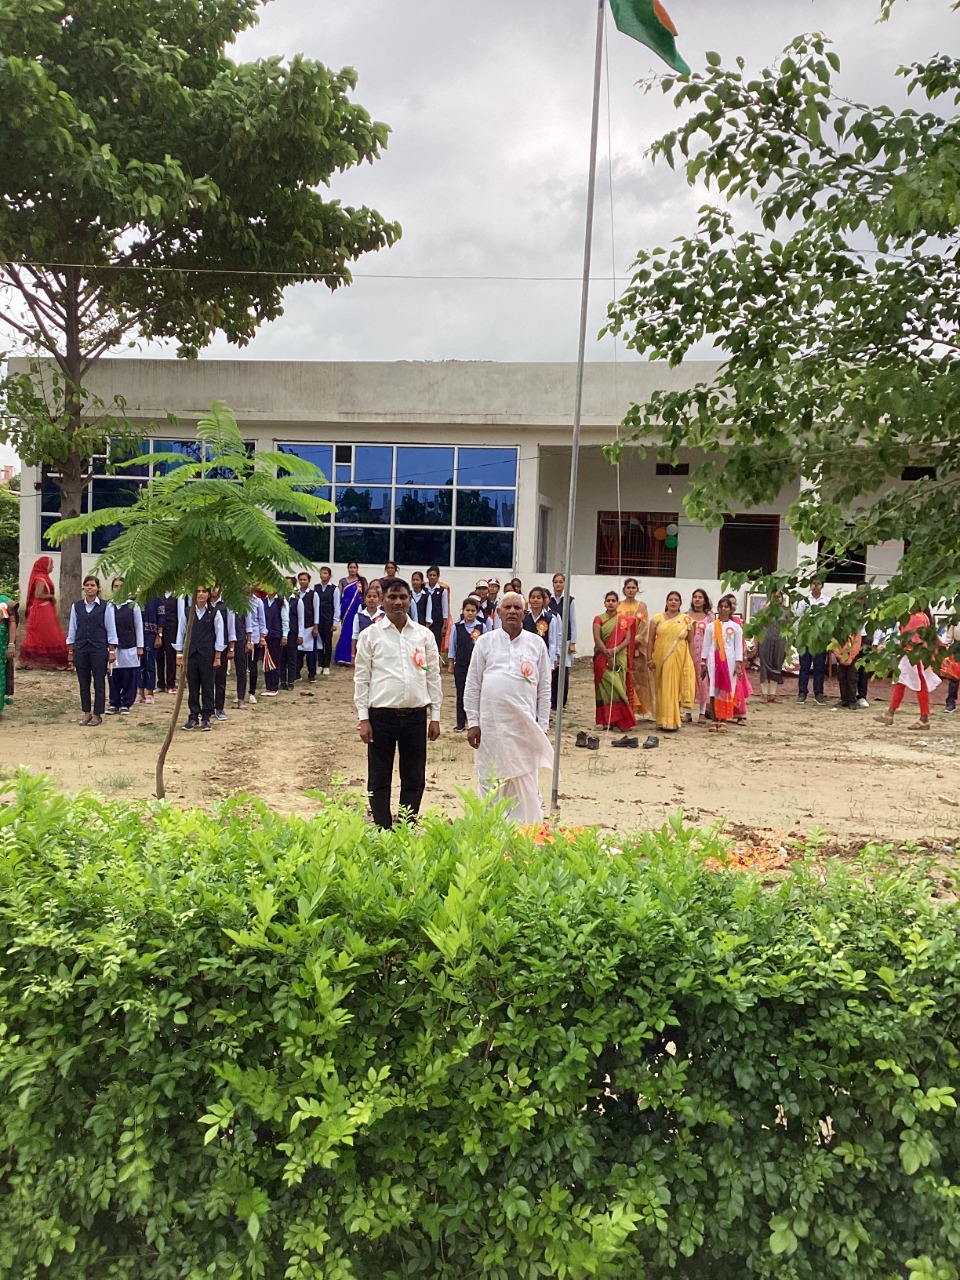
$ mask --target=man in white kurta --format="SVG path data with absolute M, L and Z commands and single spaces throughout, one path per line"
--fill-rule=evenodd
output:
M 544 816 L 537 769 L 553 767 L 553 750 L 548 737 L 551 687 L 551 665 L 546 646 L 538 635 L 522 629 L 527 604 L 519 593 L 506 593 L 497 607 L 501 626 L 479 637 L 475 644 L 464 693 L 468 743 L 477 751 L 478 790 L 481 797 L 507 801 L 509 817 L 522 824 L 539 823 Z

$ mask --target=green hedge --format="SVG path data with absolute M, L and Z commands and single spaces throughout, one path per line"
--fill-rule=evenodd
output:
M 955 1106 L 960 1002 L 958 916 L 920 881 L 888 872 L 801 867 L 777 886 L 703 865 L 718 840 L 676 824 L 609 851 L 593 832 L 541 848 L 476 807 L 457 823 L 429 817 L 421 828 L 379 834 L 348 807 L 332 804 L 311 821 L 280 818 L 255 801 L 230 802 L 208 813 L 59 795 L 43 781 L 19 776 L 0 810 L 0 996 L 3 1025 L 0 1053 L 0 1276 L 3 1280 L 215 1277 L 320 1278 L 730 1277 L 956 1280 L 960 1245 L 960 1133 Z

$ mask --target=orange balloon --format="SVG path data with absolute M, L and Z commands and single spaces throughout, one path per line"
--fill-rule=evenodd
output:
M 668 537 L 666 527 L 661 526 L 654 529 L 653 534 L 654 538 L 658 541 L 663 541 Z

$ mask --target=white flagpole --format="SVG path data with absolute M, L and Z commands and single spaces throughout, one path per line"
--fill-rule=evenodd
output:
M 563 720 L 563 697 L 570 629 L 570 598 L 579 459 L 582 400 L 592 243 L 603 43 L 604 34 L 605 0 L 598 0 L 594 87 L 588 179 L 584 254 L 577 371 L 574 409 L 566 539 L 563 567 L 565 578 L 561 632 L 560 668 L 557 683 L 557 700 L 551 797 L 551 811 L 558 812 L 559 777 Z

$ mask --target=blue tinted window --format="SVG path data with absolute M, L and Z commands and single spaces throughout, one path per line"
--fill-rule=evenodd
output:
M 152 452 L 159 454 L 180 454 L 184 463 L 202 461 L 202 447 L 198 441 L 181 441 L 154 439 L 152 443 Z M 182 463 L 177 461 L 163 461 L 154 464 L 154 471 L 159 474 L 166 474 Z
M 325 561 L 329 559 L 330 549 L 330 530 L 329 525 L 318 526 L 301 524 L 278 524 L 278 529 L 293 549 L 309 561 Z
M 362 563 L 384 564 L 390 555 L 390 533 L 389 529 L 364 528 L 354 528 L 339 525 L 335 528 L 333 557 L 337 563 L 348 563 L 352 560 Z
M 43 477 L 43 487 L 41 493 L 41 513 L 55 514 L 59 519 L 60 505 L 60 492 L 56 484 L 44 468 Z M 86 514 L 89 509 L 89 485 L 85 485 L 82 491 L 81 498 L 81 513 Z
M 280 452 L 291 454 L 311 463 L 321 471 L 324 477 L 328 481 L 332 479 L 332 446 L 326 445 L 294 444 L 289 443 L 277 445 Z
M 129 479 L 118 477 L 98 478 L 91 483 L 91 506 L 94 511 L 114 507 L 125 507 L 134 505 L 142 488 L 141 482 L 135 479 Z
M 91 546 L 90 551 L 95 554 L 100 554 L 125 530 L 119 525 L 101 526 L 90 534 Z
M 357 524 L 390 524 L 392 513 L 392 490 L 388 488 L 360 487 L 353 486 L 336 489 L 337 520 L 348 523 Z
M 458 527 L 469 526 L 512 528 L 515 522 L 515 490 L 458 490 L 456 522 Z
M 354 453 L 354 481 L 358 484 L 391 484 L 393 477 L 393 448 L 389 446 L 357 446 Z
M 397 448 L 396 481 L 397 485 L 415 485 L 448 486 L 453 484 L 454 459 L 454 451 L 452 447 L 402 446 Z
M 458 486 L 485 488 L 516 486 L 517 458 L 517 450 L 513 448 L 465 448 L 461 447 L 458 452 L 458 463 L 457 482 Z
M 488 570 L 497 569 L 505 572 L 511 569 L 513 561 L 513 534 L 496 531 L 468 531 L 458 530 L 456 536 L 456 566 L 462 568 L 476 568 L 480 570 Z
M 399 489 L 394 490 L 395 496 L 395 521 L 397 525 L 451 525 L 452 491 L 447 489 Z
M 418 566 L 422 567 L 433 563 L 445 565 L 450 563 L 451 541 L 451 534 L 446 531 L 421 528 L 419 529 L 396 529 L 394 541 L 394 558 L 402 565 Z
M 45 514 L 41 516 L 41 548 L 46 551 L 60 551 L 60 546 L 54 546 L 47 541 L 46 535 L 49 528 L 59 520 L 59 516 L 54 514 Z M 90 549 L 89 542 L 89 535 L 81 535 L 81 550 L 85 553 L 89 553 Z M 23 616 L 21 613 L 21 624 L 23 620 Z
M 344 483 L 349 484 L 352 477 L 352 468 L 351 464 L 337 464 L 335 479 L 337 483 Z
M 118 468 L 117 474 L 125 476 L 138 477 L 147 477 L 149 473 L 149 463 L 140 463 L 134 466 L 123 465 L 134 458 L 150 453 L 150 440 L 144 440 L 138 444 L 124 446 L 116 442 L 111 442 L 111 451 L 109 463 Z M 101 475 L 106 473 L 108 458 L 97 458 L 95 462 L 95 474 Z

